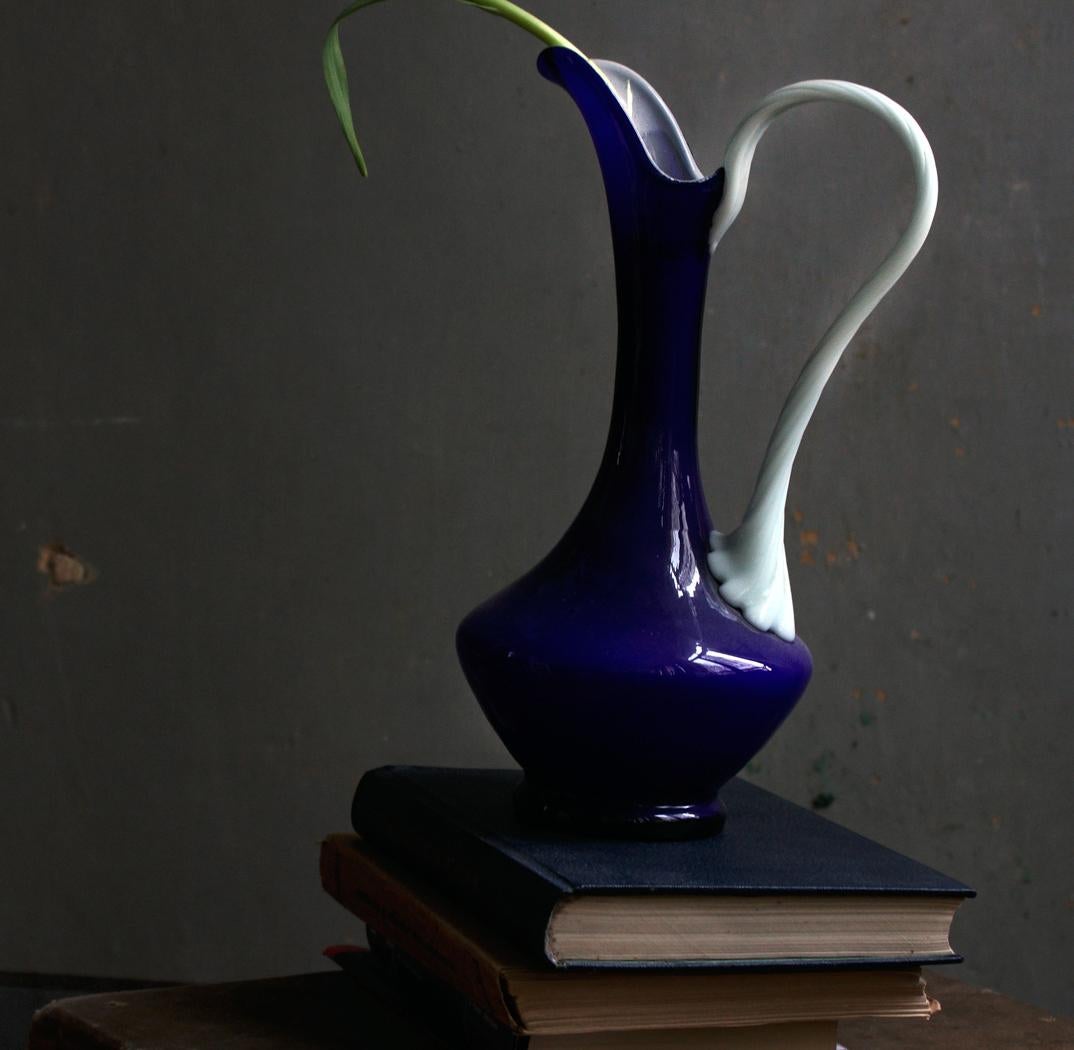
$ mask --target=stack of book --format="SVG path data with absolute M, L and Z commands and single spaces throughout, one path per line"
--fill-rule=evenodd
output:
M 378 983 L 457 1045 L 547 1050 L 681 1048 L 833 1050 L 838 1020 L 856 1018 L 928 1019 L 939 1006 L 926 994 L 921 965 L 959 961 L 948 940 L 954 911 L 972 889 L 742 780 L 734 780 L 721 793 L 730 817 L 718 836 L 675 842 L 602 840 L 526 828 L 515 819 L 511 799 L 522 775 L 516 772 L 390 766 L 367 773 L 357 789 L 352 816 L 356 834 L 331 835 L 321 846 L 321 879 L 326 891 L 366 924 L 372 957 L 338 951 L 337 963 L 362 969 L 364 982 Z

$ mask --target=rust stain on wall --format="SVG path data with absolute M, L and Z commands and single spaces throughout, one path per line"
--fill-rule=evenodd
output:
M 48 578 L 49 591 L 58 591 L 91 583 L 97 578 L 97 571 L 90 565 L 61 542 L 56 541 L 41 546 L 38 551 L 37 570 Z

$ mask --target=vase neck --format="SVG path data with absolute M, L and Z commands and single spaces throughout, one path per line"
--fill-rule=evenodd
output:
M 704 237 L 700 246 L 671 244 L 636 232 L 635 215 L 611 207 L 617 295 L 618 337 L 614 394 L 605 463 L 639 465 L 638 461 L 661 451 L 675 454 L 682 468 L 696 469 L 696 438 L 701 336 L 709 258 Z
M 646 516 L 646 506 L 656 510 L 668 522 L 668 510 L 701 555 L 710 525 L 700 485 L 696 439 L 700 341 L 709 262 L 709 231 L 723 191 L 723 171 L 702 179 L 668 110 L 649 86 L 629 69 L 600 62 L 602 73 L 576 52 L 557 47 L 543 52 L 539 64 L 542 74 L 568 91 L 584 117 L 598 155 L 608 202 L 614 253 L 618 310 L 618 347 L 612 417 L 602 466 L 579 525 L 589 519 Z
M 634 72 L 614 63 L 598 63 L 600 72 L 577 52 L 558 47 L 541 53 L 540 72 L 569 92 L 584 117 L 598 156 L 607 197 L 614 252 L 618 309 L 618 350 L 612 415 L 604 466 L 629 464 L 632 472 L 655 455 L 674 456 L 681 469 L 696 470 L 696 429 L 700 338 L 709 262 L 709 231 L 723 188 L 723 171 L 703 179 L 670 112 L 652 88 Z

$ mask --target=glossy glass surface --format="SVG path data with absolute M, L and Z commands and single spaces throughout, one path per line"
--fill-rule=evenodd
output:
M 641 835 L 710 832 L 722 823 L 717 790 L 759 750 L 797 702 L 811 675 L 811 656 L 800 638 L 790 642 L 754 628 L 720 598 L 705 564 L 711 523 L 699 477 L 696 432 L 700 338 L 709 261 L 708 231 L 724 185 L 722 170 L 708 179 L 674 180 L 658 171 L 621 104 L 597 72 L 573 51 L 555 47 L 540 55 L 539 70 L 568 91 L 582 112 L 598 153 L 608 199 L 617 282 L 619 336 L 613 408 L 606 450 L 590 495 L 563 539 L 535 569 L 472 612 L 459 627 L 457 642 L 462 667 L 487 717 L 527 776 L 523 813 L 597 830 Z

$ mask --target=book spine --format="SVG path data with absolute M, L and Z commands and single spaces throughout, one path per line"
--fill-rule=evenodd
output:
M 523 951 L 556 962 L 547 947 L 548 923 L 557 904 L 572 891 L 572 886 L 555 873 L 535 868 L 500 845 L 486 840 L 475 829 L 460 822 L 454 813 L 406 775 L 406 767 L 387 766 L 367 772 L 358 783 L 352 806 L 352 823 L 356 832 L 429 877 L 471 911 L 501 931 Z
M 402 1014 L 421 1017 L 428 1029 L 446 1040 L 452 1047 L 465 1047 L 469 1050 L 527 1050 L 529 1037 L 515 1033 L 481 1012 L 470 999 L 430 975 L 368 925 L 367 927 L 368 950 L 347 945 L 327 949 L 324 954 L 354 978 L 362 988 L 369 990 Z
M 485 1014 L 512 1031 L 520 1031 L 524 1025 L 512 1010 L 498 966 L 478 947 L 455 931 L 446 930 L 440 918 L 359 853 L 347 856 L 345 864 L 338 843 L 329 838 L 322 844 L 320 863 L 322 885 L 327 892 L 364 922 L 381 937 L 395 945 L 427 972 L 472 1001 Z
M 507 1028 L 485 1013 L 468 997 L 432 975 L 411 957 L 367 925 L 367 936 L 371 952 L 388 982 L 395 986 L 399 999 L 405 1002 L 424 1004 L 439 1020 L 436 1026 L 439 1030 L 446 1030 L 453 1038 L 453 1044 L 471 1050 L 526 1050 L 530 1042 L 530 1037 Z

